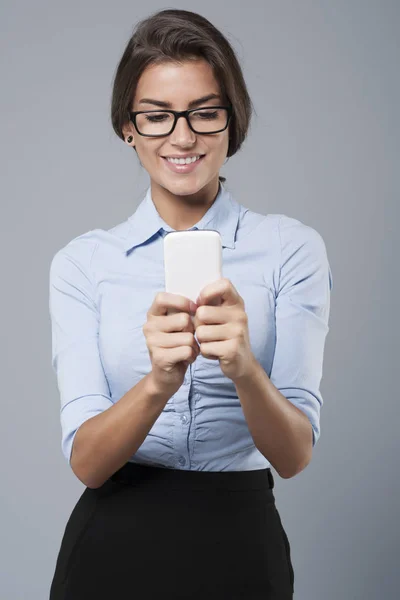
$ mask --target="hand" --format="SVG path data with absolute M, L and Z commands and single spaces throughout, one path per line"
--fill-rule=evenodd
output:
M 198 307 L 194 319 L 195 332 L 200 346 L 200 352 L 203 357 L 218 360 L 223 373 L 233 381 L 251 372 L 256 360 L 250 346 L 248 327 L 248 320 L 243 300 L 229 279 L 222 278 L 204 287 L 196 301 Z
M 152 364 L 151 378 L 155 388 L 161 394 L 172 395 L 179 389 L 183 382 L 188 365 L 196 359 L 200 351 L 198 344 L 194 336 L 194 326 L 190 315 L 194 315 L 197 306 L 184 296 L 163 292 L 158 292 L 147 314 L 147 320 L 142 329 L 144 333 Z M 166 314 L 172 312 L 177 314 Z

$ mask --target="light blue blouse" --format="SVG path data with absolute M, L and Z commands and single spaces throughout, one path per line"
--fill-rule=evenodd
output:
M 150 186 L 132 217 L 108 230 L 95 229 L 74 238 L 56 253 L 51 262 L 49 304 L 52 332 L 52 366 L 56 374 L 61 404 L 62 451 L 69 464 L 75 434 L 83 422 L 109 408 L 151 371 L 151 363 L 142 328 L 146 320 L 146 314 L 158 291 L 165 291 L 163 255 L 163 237 L 173 229 L 163 221 L 154 206 Z M 306 414 L 312 425 L 314 446 L 320 435 L 320 411 L 323 401 L 319 388 L 322 375 L 324 346 L 328 329 L 332 275 L 323 238 L 315 229 L 283 214 L 260 214 L 252 211 L 237 202 L 221 182 L 218 195 L 204 216 L 192 229 L 215 229 L 221 234 L 223 249 L 223 277 L 229 278 L 245 302 L 252 351 L 274 384 L 286 398 Z M 169 400 L 139 449 L 129 460 L 138 463 L 177 469 L 219 471 L 263 469 L 272 465 L 255 447 L 233 382 L 222 373 L 218 361 L 205 359 L 200 355 L 188 369 L 183 385 Z

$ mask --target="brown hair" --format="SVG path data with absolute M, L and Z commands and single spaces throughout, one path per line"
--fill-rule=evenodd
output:
M 149 64 L 205 59 L 211 66 L 216 79 L 220 84 L 222 95 L 234 111 L 229 126 L 230 136 L 227 157 L 233 156 L 240 148 L 248 133 L 253 107 L 244 79 L 242 71 L 234 50 L 224 35 L 204 17 L 194 12 L 176 9 L 167 9 L 155 13 L 137 24 L 118 64 L 114 78 L 111 105 L 111 122 L 115 133 L 124 141 L 122 128 L 129 120 L 129 113 L 140 77 Z M 225 182 L 225 178 L 220 176 L 218 180 Z

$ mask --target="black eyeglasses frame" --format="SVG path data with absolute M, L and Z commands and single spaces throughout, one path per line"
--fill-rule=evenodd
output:
M 233 112 L 232 106 L 212 106 L 208 107 L 202 107 L 194 109 L 182 111 L 177 111 L 161 108 L 157 110 L 137 111 L 129 112 L 130 120 L 133 123 L 138 134 L 145 137 L 164 137 L 170 135 L 175 129 L 178 118 L 185 117 L 189 127 L 192 131 L 198 135 L 212 135 L 224 131 L 229 125 Z M 192 126 L 189 120 L 189 114 L 197 111 L 201 109 L 203 110 L 208 109 L 218 109 L 226 109 L 228 116 L 226 126 L 219 130 L 211 132 L 197 132 Z M 136 115 L 146 113 L 152 113 L 155 112 L 164 112 L 174 114 L 174 123 L 169 133 L 163 134 L 144 134 L 139 131 L 136 122 Z

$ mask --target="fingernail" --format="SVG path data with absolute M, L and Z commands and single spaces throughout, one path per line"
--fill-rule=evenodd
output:
M 191 301 L 190 302 L 190 310 L 191 314 L 195 315 L 195 314 L 197 310 L 197 305 Z

